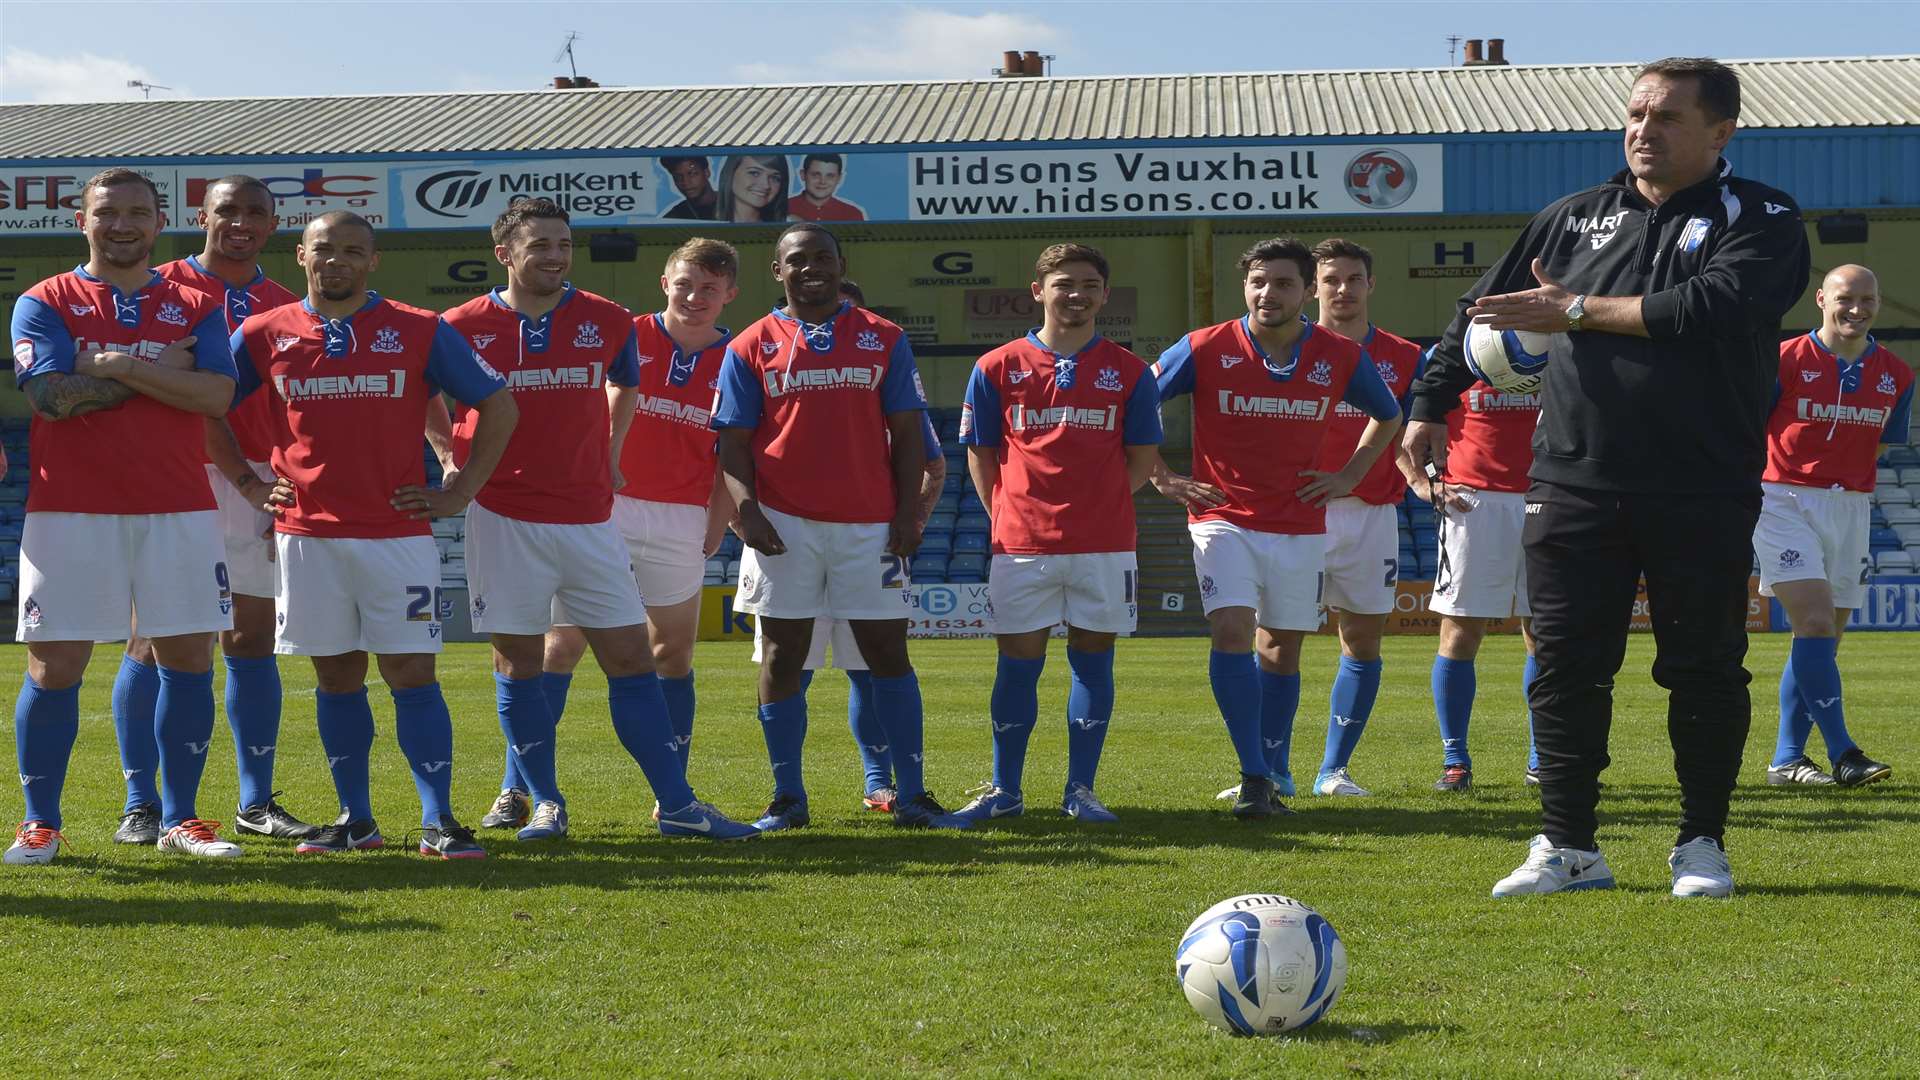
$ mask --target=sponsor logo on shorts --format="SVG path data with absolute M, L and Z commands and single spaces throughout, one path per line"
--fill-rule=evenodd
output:
M 1094 384 L 1095 389 L 1112 392 L 1120 392 L 1123 388 L 1117 368 L 1107 367 L 1100 370 Z
M 391 327 L 382 327 L 376 331 L 374 340 L 368 350 L 375 353 L 394 354 L 401 353 L 404 348 L 399 330 Z
M 1781 551 L 1778 558 L 1779 564 L 1782 569 L 1794 569 L 1803 566 L 1805 561 L 1803 554 L 1796 549 L 1789 548 Z
M 878 333 L 872 330 L 865 330 L 857 335 L 855 343 L 857 348 L 867 351 L 884 351 L 885 347 Z
M 604 342 L 600 335 L 599 329 L 596 323 L 590 321 L 581 323 L 572 342 L 573 348 L 586 349 L 598 349 L 604 347 Z
M 1308 382 L 1322 386 L 1330 386 L 1332 381 L 1332 368 L 1330 362 L 1323 360 L 1318 360 L 1306 377 Z
M 183 327 L 187 325 L 187 318 L 182 308 L 176 303 L 166 302 L 161 304 L 158 312 L 155 317 L 156 321 L 171 325 Z
M 478 620 L 484 617 L 487 608 L 487 604 L 484 596 L 476 594 L 473 598 L 470 604 L 470 612 L 473 619 Z
M 24 603 L 22 610 L 24 626 L 28 629 L 36 629 L 40 627 L 43 615 L 41 607 L 33 596 L 29 596 Z
M 1203 575 L 1200 582 L 1200 589 L 1202 597 L 1208 599 L 1212 598 L 1217 592 L 1217 586 L 1213 578 L 1209 575 Z

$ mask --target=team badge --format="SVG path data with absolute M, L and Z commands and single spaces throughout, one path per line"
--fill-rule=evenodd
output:
M 1009 370 L 1007 373 L 1008 383 L 1016 385 L 1024 381 L 1031 376 L 1032 372 L 1029 370 Z
M 42 623 L 42 610 L 35 597 L 29 596 L 25 601 L 22 608 L 23 622 L 26 629 L 37 629 Z
M 1684 253 L 1695 252 L 1705 242 L 1712 224 L 1709 218 L 1695 217 L 1688 221 L 1677 243 L 1679 250 Z
M 884 346 L 878 333 L 872 330 L 864 330 L 856 337 L 856 348 L 868 351 L 884 351 Z
M 927 396 L 925 392 L 923 382 L 917 367 L 913 373 L 913 383 L 916 395 L 919 401 L 924 404 L 927 400 Z
M 182 308 L 177 304 L 164 301 L 155 317 L 156 321 L 172 325 L 183 327 L 187 325 L 187 318 Z
M 12 351 L 16 364 L 22 369 L 29 369 L 33 367 L 35 362 L 35 352 L 33 344 L 30 340 L 23 339 L 14 343 Z
M 971 435 L 974 425 L 974 412 L 970 403 L 962 403 L 958 428 L 958 438 L 964 440 Z
M 375 353 L 396 354 L 404 351 L 399 330 L 391 327 L 384 327 L 377 330 L 373 342 L 369 347 L 369 351 Z
M 596 349 L 604 347 L 597 324 L 591 321 L 580 323 L 572 343 L 573 347 L 581 349 Z
M 1888 395 L 1897 395 L 1897 389 L 1893 376 L 1889 373 L 1882 373 L 1877 386 L 1878 393 Z
M 1096 389 L 1104 391 L 1120 392 L 1123 388 L 1117 368 L 1107 367 L 1100 370 L 1094 385 Z
M 1779 564 L 1782 569 L 1793 569 L 1801 567 L 1804 563 L 1804 556 L 1798 550 L 1789 548 L 1781 551 L 1779 557 Z
M 1234 366 L 1244 361 L 1243 357 L 1231 354 L 1222 354 L 1219 358 L 1219 362 L 1222 369 L 1230 369 Z
M 1318 360 L 1306 376 L 1308 382 L 1322 386 L 1330 386 L 1332 381 L 1332 366 L 1327 360 Z
M 1209 575 L 1203 575 L 1200 584 L 1201 597 L 1211 599 L 1217 592 L 1217 587 L 1213 578 Z
M 1397 381 L 1397 372 L 1394 364 L 1389 361 L 1376 361 L 1376 370 L 1382 382 L 1391 388 Z
M 1802 369 L 1801 374 L 1804 383 L 1811 383 L 1817 381 L 1820 377 L 1820 372 L 1816 370 L 1812 370 Z
M 779 344 L 775 341 L 769 340 L 761 342 L 761 350 L 764 356 L 772 356 L 778 352 Z
M 487 608 L 487 604 L 483 596 L 476 594 L 470 602 L 470 612 L 473 620 L 478 621 L 484 617 Z
M 471 339 L 475 350 L 484 350 L 494 342 L 497 338 L 498 334 L 474 334 Z
M 89 305 L 69 304 L 69 309 L 72 314 L 77 317 L 83 317 L 92 314 L 96 309 L 94 305 Z

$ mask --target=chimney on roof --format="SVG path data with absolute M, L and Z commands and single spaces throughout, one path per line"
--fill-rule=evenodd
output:
M 1504 55 L 1504 38 L 1489 38 L 1486 42 L 1486 65 L 1507 65 L 1508 62 Z
M 562 76 L 554 76 L 553 83 L 553 88 L 558 90 L 596 88 L 600 85 L 594 80 L 585 76 Z
M 1052 58 L 1034 51 L 1004 50 L 1002 65 L 991 70 L 996 78 L 1018 78 L 1041 77 L 1046 74 L 1046 63 Z
M 1028 77 L 1043 77 L 1045 73 L 1045 59 L 1036 51 L 1029 50 L 1024 53 L 1022 59 L 1022 66 L 1023 74 Z
M 1463 60 L 1463 66 L 1481 66 L 1484 62 L 1482 56 L 1482 39 L 1467 39 L 1464 44 L 1465 48 Z

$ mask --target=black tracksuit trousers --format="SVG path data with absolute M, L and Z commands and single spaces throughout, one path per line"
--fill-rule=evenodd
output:
M 1682 803 L 1679 843 L 1704 835 L 1721 841 L 1751 719 L 1746 623 L 1753 536 L 1762 493 L 1675 494 L 1610 492 L 1534 481 L 1528 493 L 1523 538 L 1538 674 L 1528 692 L 1540 765 L 1543 832 L 1554 846 L 1594 849 L 1599 773 L 1607 767 L 1614 678 L 1622 663 L 1639 578 L 1645 576 L 1656 647 L 1653 680 L 1669 692 L 1668 723 Z

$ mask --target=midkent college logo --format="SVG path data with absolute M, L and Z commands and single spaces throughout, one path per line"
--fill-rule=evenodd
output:
M 1095 408 L 1085 408 L 1069 406 L 1059 406 L 1044 408 L 1030 408 L 1017 403 L 1008 406 L 1009 429 L 1016 432 L 1061 427 L 1111 431 L 1116 429 L 1118 405 Z
M 1278 418 L 1283 419 L 1319 420 L 1326 415 L 1331 405 L 1330 397 L 1298 399 L 1253 395 L 1242 395 L 1222 388 L 1219 392 L 1218 410 L 1225 415 Z
M 283 399 L 289 401 L 382 397 L 399 398 L 404 396 L 406 377 L 405 369 L 394 369 L 387 373 L 321 376 L 298 378 L 276 373 L 273 378 L 274 385 Z
M 781 371 L 768 369 L 764 374 L 765 389 L 769 398 L 800 391 L 849 388 L 863 390 L 877 388 L 881 382 L 883 369 L 877 365 L 872 367 L 858 366 L 828 367 Z

